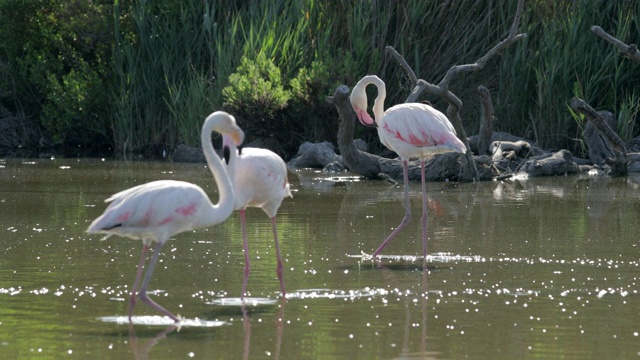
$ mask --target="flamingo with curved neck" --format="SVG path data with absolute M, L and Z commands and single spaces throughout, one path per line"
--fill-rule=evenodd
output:
M 405 203 L 405 216 L 400 224 L 381 244 L 372 255 L 374 259 L 390 241 L 411 221 L 411 209 L 408 188 L 409 190 L 408 160 L 412 157 L 419 158 L 421 165 L 422 203 L 423 212 L 421 220 L 422 232 L 423 256 L 426 260 L 427 250 L 427 207 L 425 177 L 425 162 L 427 158 L 436 154 L 451 152 L 466 153 L 466 148 L 462 141 L 458 139 L 452 125 L 444 114 L 429 105 L 418 103 L 410 103 L 398 104 L 384 111 L 384 101 L 386 97 L 386 87 L 383 81 L 375 75 L 370 75 L 362 78 L 353 89 L 350 98 L 351 103 L 359 120 L 363 125 L 376 127 L 380 140 L 386 147 L 399 155 L 403 164 Z M 367 85 L 376 85 L 378 92 L 373 108 L 374 119 L 367 112 L 368 104 L 366 89 Z
M 218 111 L 208 116 L 204 122 L 201 135 L 202 147 L 209 167 L 216 181 L 220 195 L 218 203 L 214 205 L 203 190 L 198 186 L 184 181 L 163 180 L 146 183 L 117 193 L 108 198 L 109 205 L 102 215 L 95 219 L 87 229 L 88 233 L 102 233 L 107 235 L 103 240 L 113 235 L 118 235 L 143 241 L 143 248 L 135 280 L 130 297 L 129 320 L 131 320 L 136 301 L 136 294 L 146 304 L 177 322 L 181 319 L 150 299 L 147 294 L 148 285 L 163 244 L 171 237 L 182 232 L 211 226 L 221 223 L 229 217 L 234 209 L 235 199 L 234 189 L 225 167 L 215 152 L 211 142 L 211 133 L 214 131 L 227 136 L 234 145 L 240 145 L 244 139 L 244 133 L 236 124 L 234 117 L 224 112 Z M 152 242 L 156 243 L 155 248 L 143 281 L 139 288 L 147 252 Z

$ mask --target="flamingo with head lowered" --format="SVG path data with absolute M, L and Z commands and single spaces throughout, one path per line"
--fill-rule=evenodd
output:
M 405 215 L 399 226 L 386 238 L 372 255 L 374 259 L 397 234 L 403 228 L 410 222 L 411 216 L 409 193 L 408 162 L 411 157 L 419 158 L 421 165 L 422 204 L 423 211 L 421 220 L 422 230 L 423 256 L 426 260 L 427 248 L 427 204 L 425 180 L 425 160 L 432 155 L 450 152 L 466 153 L 466 147 L 456 135 L 455 129 L 444 114 L 429 105 L 418 103 L 410 103 L 398 104 L 384 111 L 384 100 L 386 96 L 386 90 L 384 82 L 375 75 L 369 75 L 361 79 L 353 89 L 350 98 L 351 103 L 359 120 L 363 125 L 376 127 L 381 143 L 399 155 L 403 163 L 405 204 Z M 376 85 L 378 93 L 373 106 L 374 119 L 367 112 L 368 105 L 365 88 L 370 84 Z
M 287 169 L 283 159 L 270 150 L 259 148 L 245 148 L 237 149 L 231 138 L 225 135 L 223 139 L 224 146 L 230 149 L 229 154 L 225 153 L 228 172 L 233 184 L 235 193 L 235 210 L 239 210 L 243 240 L 245 260 L 244 277 L 240 299 L 244 299 L 250 271 L 250 260 L 246 227 L 246 207 L 252 207 L 261 208 L 271 220 L 277 260 L 277 266 L 276 271 L 280 285 L 283 298 L 286 294 L 283 276 L 283 265 L 280 253 L 276 222 L 276 214 L 284 198 L 292 196 L 287 176 Z
M 211 133 L 215 131 L 227 137 L 232 144 L 239 145 L 244 141 L 244 133 L 236 124 L 234 117 L 224 112 L 218 111 L 208 116 L 203 124 L 201 136 L 202 147 L 209 167 L 218 185 L 219 193 L 219 202 L 214 205 L 200 187 L 191 183 L 181 181 L 163 180 L 146 183 L 114 194 L 105 201 L 111 203 L 100 217 L 94 220 L 86 231 L 90 233 L 102 233 L 107 235 L 104 240 L 113 234 L 143 241 L 143 248 L 130 298 L 129 317 L 130 322 L 136 302 L 136 295 L 139 295 L 141 301 L 178 323 L 179 318 L 149 298 L 147 294 L 147 288 L 163 244 L 171 237 L 182 232 L 211 226 L 221 223 L 229 217 L 234 209 L 235 199 L 233 186 L 221 159 L 217 156 L 211 143 Z M 155 243 L 154 253 L 143 280 L 139 288 L 147 252 L 154 241 Z

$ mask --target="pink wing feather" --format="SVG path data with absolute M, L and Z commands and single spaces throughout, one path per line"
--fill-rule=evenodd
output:
M 393 150 L 398 151 L 393 144 L 404 143 L 413 147 L 423 148 L 440 146 L 443 147 L 450 147 L 452 151 L 463 152 L 467 151 L 464 145 L 456 136 L 455 130 L 444 114 L 425 104 L 413 103 L 407 104 L 400 104 L 389 109 L 385 112 L 381 126 L 385 134 L 385 145 L 390 145 Z
M 193 218 L 198 216 L 204 205 L 212 206 L 207 196 L 199 187 L 186 182 L 165 180 L 147 183 L 118 193 L 105 200 L 111 203 L 102 215 L 93 221 L 88 230 L 89 233 L 104 233 L 108 235 L 116 234 L 136 238 L 154 235 L 163 235 L 160 237 L 167 237 L 189 229 L 194 225 Z

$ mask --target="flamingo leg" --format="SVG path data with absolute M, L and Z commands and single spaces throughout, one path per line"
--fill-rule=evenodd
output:
M 158 304 L 148 297 L 147 292 L 147 287 L 154 269 L 159 257 L 159 254 L 163 244 L 162 242 L 158 242 L 154 251 L 153 257 L 150 262 L 141 287 L 140 288 L 139 293 L 140 299 L 142 302 L 155 309 L 159 312 L 167 316 L 176 322 L 179 322 L 179 318 L 174 315 L 170 312 Z
M 421 219 L 422 232 L 423 254 L 423 259 L 426 259 L 427 251 L 427 227 L 428 223 L 427 212 L 427 206 L 425 170 L 425 161 L 421 159 L 421 175 L 422 197 L 422 205 L 423 211 Z
M 128 318 L 130 323 L 136 303 L 136 296 L 138 289 L 139 284 L 141 279 L 147 252 L 150 249 L 148 245 L 144 244 L 143 247 L 139 263 L 135 280 L 132 289 L 130 298 Z
M 271 218 L 272 222 L 273 231 L 275 244 L 275 248 L 277 257 L 277 267 L 276 271 L 280 284 L 283 297 L 286 297 L 286 293 L 283 276 L 283 263 L 281 259 L 279 244 L 277 232 L 276 222 L 276 218 L 275 216 Z
M 248 243 L 247 235 L 246 230 L 246 212 L 245 208 L 240 210 L 241 227 L 243 239 L 244 249 L 245 262 L 244 275 L 243 285 L 242 286 L 241 299 L 244 299 L 249 276 L 250 272 L 250 261 Z
M 411 218 L 411 211 L 409 195 L 409 185 L 408 164 L 408 160 L 403 160 L 404 183 L 405 205 L 405 215 L 401 223 L 396 228 L 381 244 L 373 254 L 372 257 L 376 257 L 382 250 L 397 234 L 403 228 L 410 222 Z

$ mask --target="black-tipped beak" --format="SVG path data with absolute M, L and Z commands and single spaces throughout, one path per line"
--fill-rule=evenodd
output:
M 237 147 L 238 152 L 238 156 L 240 156 L 242 154 L 242 150 L 244 146 L 245 145 L 241 145 Z

